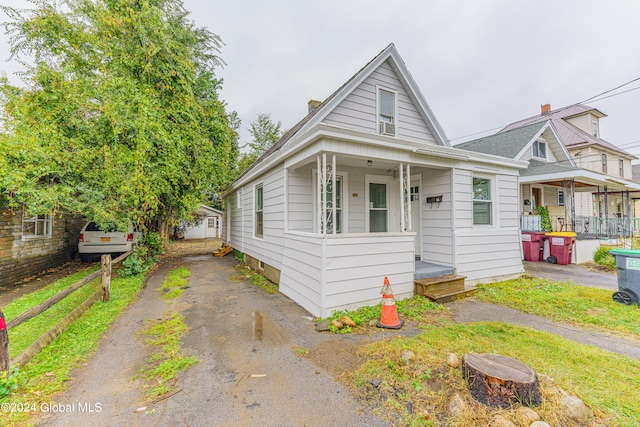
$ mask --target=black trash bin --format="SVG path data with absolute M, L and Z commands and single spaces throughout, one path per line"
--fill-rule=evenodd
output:
M 640 250 L 618 249 L 609 251 L 615 258 L 617 270 L 618 284 L 618 291 L 613 294 L 614 301 L 628 305 L 633 304 L 640 305 Z

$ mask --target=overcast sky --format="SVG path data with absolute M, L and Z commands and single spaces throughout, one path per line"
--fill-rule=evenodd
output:
M 291 127 L 306 114 L 308 99 L 323 100 L 390 43 L 394 43 L 413 77 L 453 144 L 492 133 L 511 122 L 540 113 L 540 105 L 549 103 L 553 109 L 579 102 L 640 77 L 640 1 L 562 0 L 509 1 L 487 0 L 421 0 L 409 1 L 345 0 L 314 1 L 284 0 L 261 1 L 229 0 L 222 2 L 203 0 L 185 0 L 184 4 L 197 26 L 206 27 L 226 43 L 220 55 L 227 65 L 217 73 L 224 81 L 221 95 L 230 109 L 237 111 L 243 123 L 242 142 L 250 138 L 246 129 L 259 113 L 269 113 L 274 121 L 280 120 L 285 128 Z M 600 121 L 602 138 L 640 157 L 640 89 L 588 104 L 609 115 Z M 7 38 L 0 35 L 0 68 L 9 75 L 18 69 L 17 64 L 5 62 L 9 56 Z M 25 0 L 3 0 L 3 4 L 24 5 Z M 616 92 L 640 87 L 639 81 Z

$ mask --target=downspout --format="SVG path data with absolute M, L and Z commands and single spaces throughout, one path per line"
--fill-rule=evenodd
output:
M 572 229 L 575 233 L 576 220 L 575 205 L 575 184 L 574 179 L 571 179 L 570 183 L 571 201 L 571 223 Z
M 605 214 L 604 222 L 605 228 L 605 232 L 608 239 L 609 236 L 609 232 L 608 221 L 609 217 L 608 200 L 608 187 L 604 185 L 604 194 Z

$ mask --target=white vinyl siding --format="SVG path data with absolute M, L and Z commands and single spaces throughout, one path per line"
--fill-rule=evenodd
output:
M 414 254 L 412 233 L 380 235 L 359 234 L 355 235 L 321 235 L 295 232 L 286 232 L 285 254 L 280 279 L 280 291 L 294 300 L 314 315 L 326 317 L 336 310 L 352 309 L 365 305 L 374 305 L 380 302 L 380 290 L 385 276 L 389 277 L 396 299 L 411 297 L 413 293 Z
M 452 203 L 451 184 L 452 172 L 448 170 L 441 170 L 432 169 L 423 171 L 422 190 L 423 194 L 421 202 L 422 216 L 422 225 L 421 230 L 413 230 L 422 233 L 422 260 L 448 266 L 454 266 L 453 255 L 454 251 L 452 233 Z M 430 206 L 424 202 L 426 197 L 442 195 L 444 200 L 436 207 Z
M 508 227 L 519 228 L 518 184 L 518 180 L 516 176 L 499 175 L 496 176 L 497 192 L 496 196 L 500 196 L 497 198 L 498 208 L 497 213 L 500 227 L 503 228 Z
M 523 273 L 523 268 L 520 256 L 521 252 L 520 233 L 519 228 L 499 230 L 487 228 L 472 231 L 464 230 L 456 230 L 457 273 L 466 276 L 468 283 L 480 282 L 486 283 Z
M 314 201 L 313 197 L 314 189 L 312 185 L 311 175 L 312 173 L 311 169 L 299 169 L 295 171 L 289 171 L 288 180 L 289 191 L 288 196 L 288 229 L 292 230 L 308 232 L 313 232 L 314 214 Z
M 415 105 L 393 70 L 387 61 L 376 70 L 357 88 L 342 101 L 323 121 L 328 124 L 370 133 L 378 133 L 377 100 L 377 88 L 387 88 L 395 92 L 397 117 L 396 135 L 398 138 L 435 144 L 435 140 L 432 134 Z

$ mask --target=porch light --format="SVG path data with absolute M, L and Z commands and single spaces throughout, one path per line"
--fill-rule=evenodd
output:
M 367 166 L 371 167 L 373 164 L 372 160 L 367 160 Z

